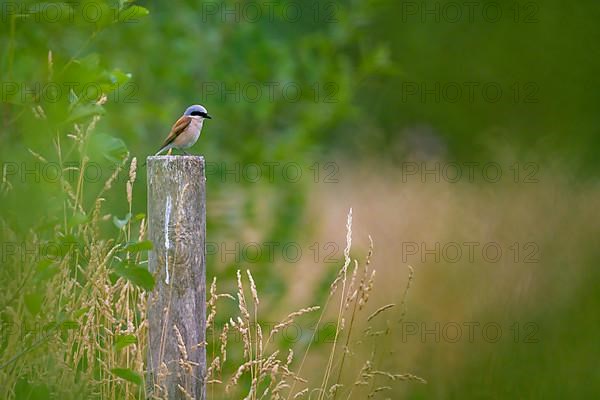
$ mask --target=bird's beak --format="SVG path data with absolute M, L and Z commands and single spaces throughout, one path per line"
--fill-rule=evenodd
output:
M 205 118 L 209 119 L 213 119 L 212 118 L 208 113 Z

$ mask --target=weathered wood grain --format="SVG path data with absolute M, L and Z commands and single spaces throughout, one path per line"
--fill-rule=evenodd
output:
M 155 275 L 156 285 L 148 300 L 149 343 L 148 360 L 148 394 L 165 395 L 170 399 L 186 399 L 183 389 L 196 400 L 206 399 L 205 380 L 206 367 L 205 338 L 206 306 L 205 253 L 206 214 L 205 171 L 204 158 L 199 156 L 153 156 L 147 158 L 148 172 L 148 235 L 154 246 L 148 258 L 149 270 Z

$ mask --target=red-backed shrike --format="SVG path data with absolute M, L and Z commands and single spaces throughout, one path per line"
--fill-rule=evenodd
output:
M 160 149 L 156 154 L 157 155 L 166 150 L 174 148 L 182 151 L 186 154 L 189 154 L 184 150 L 195 144 L 199 137 L 202 129 L 204 119 L 213 119 L 207 112 L 206 108 L 200 105 L 192 105 L 186 109 L 183 115 L 173 125 L 169 134 L 163 143 Z

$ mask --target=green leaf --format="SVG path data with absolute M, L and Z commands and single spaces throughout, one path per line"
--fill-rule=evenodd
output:
M 117 338 L 114 344 L 115 349 L 118 351 L 132 344 L 136 344 L 138 343 L 137 338 L 135 335 L 131 334 L 126 334 L 128 335 L 121 335 L 117 336 Z
M 139 213 L 135 215 L 134 219 L 135 221 L 139 221 L 145 218 L 146 216 L 146 214 L 144 213 Z
M 103 115 L 105 112 L 104 108 L 100 105 L 96 104 L 81 104 L 75 106 L 71 112 L 67 120 L 67 123 L 71 123 L 76 122 L 82 119 L 88 118 L 95 115 Z
M 154 288 L 155 282 L 154 278 L 150 272 L 146 268 L 133 265 L 120 264 L 114 268 L 114 272 L 121 277 L 127 280 L 136 286 L 144 289 L 150 291 Z
M 37 315 L 41 310 L 42 305 L 43 301 L 43 296 L 39 293 L 29 293 L 24 296 L 25 305 L 29 312 L 33 315 Z
M 127 8 L 119 11 L 119 16 L 118 21 L 126 23 L 132 23 L 139 22 L 139 19 L 146 16 L 150 13 L 148 9 L 144 7 L 136 5 Z
M 85 307 L 84 307 L 78 310 L 73 313 L 73 317 L 76 319 L 80 318 L 82 316 L 88 312 L 90 308 L 89 306 Z
M 71 216 L 71 217 L 69 221 L 69 226 L 72 227 L 80 225 L 85 223 L 88 222 L 88 218 L 85 214 L 85 213 L 78 212 Z
M 99 66 L 100 62 L 100 55 L 97 53 L 91 53 L 79 59 L 75 62 L 83 66 L 88 69 L 94 70 Z
M 37 263 L 36 269 L 35 280 L 38 282 L 47 280 L 54 276 L 59 270 L 58 266 L 54 264 L 53 260 L 47 258 L 43 258 Z
M 79 328 L 80 326 L 80 324 L 78 322 L 70 320 L 66 320 L 68 321 L 64 321 L 60 324 L 60 328 L 64 330 L 74 330 Z
M 44 331 L 42 332 L 48 332 L 53 330 L 58 326 L 57 322 L 53 321 L 51 321 L 43 326 L 42 330 Z
M 105 93 L 109 93 L 121 88 L 131 79 L 132 75 L 131 73 L 126 73 L 117 68 L 110 71 L 103 71 L 100 82 L 100 89 Z
M 72 87 L 69 91 L 69 103 L 71 106 L 79 102 L 79 98 L 73 90 Z
M 49 242 L 46 251 L 46 256 L 52 259 L 62 258 L 71 251 L 78 249 L 84 249 L 78 237 L 72 234 L 64 234 L 60 232 L 56 236 L 56 242 Z
M 142 385 L 143 381 L 141 375 L 127 368 L 114 368 L 110 370 L 112 371 L 111 372 L 118 377 L 133 383 L 137 385 Z
M 152 242 L 148 240 L 144 240 L 146 241 L 135 242 L 131 242 L 127 243 L 123 246 L 121 250 L 123 251 L 132 252 L 136 252 L 152 250 L 153 246 Z
M 122 85 L 127 82 L 131 79 L 132 75 L 131 73 L 125 73 L 119 69 L 117 68 L 111 71 L 108 76 L 110 81 L 113 85 Z
M 119 217 L 113 216 L 113 222 L 116 227 L 120 229 L 123 229 L 127 224 L 131 218 L 131 213 L 128 213 L 123 220 L 118 218 Z
M 78 243 L 78 239 L 74 234 L 68 233 L 59 232 L 55 235 L 59 240 L 61 243 L 72 244 L 76 244 Z
M 128 150 L 122 139 L 101 133 L 93 135 L 90 139 L 87 152 L 91 159 L 98 159 L 99 154 L 111 162 L 120 163 L 128 154 Z

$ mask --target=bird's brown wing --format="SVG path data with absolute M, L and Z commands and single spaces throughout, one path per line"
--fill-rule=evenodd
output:
M 173 125 L 169 134 L 163 143 L 161 149 L 168 145 L 172 142 L 188 127 L 192 120 L 192 118 L 188 116 L 182 116 Z

